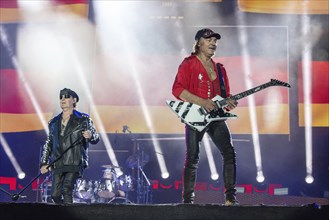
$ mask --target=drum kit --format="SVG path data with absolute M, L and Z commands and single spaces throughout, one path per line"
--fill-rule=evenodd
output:
M 76 183 L 73 190 L 73 203 L 125 203 L 132 203 L 128 198 L 129 192 L 136 191 L 137 199 L 137 204 L 145 203 L 149 203 L 150 182 L 149 181 L 143 170 L 143 166 L 149 162 L 150 158 L 148 154 L 144 154 L 144 151 L 140 149 L 139 145 L 137 143 L 137 153 L 127 158 L 126 162 L 126 166 L 131 169 L 137 171 L 136 178 L 132 178 L 132 176 L 123 174 L 118 176 L 116 169 L 120 169 L 123 167 L 111 165 L 101 165 L 103 169 L 103 174 L 100 180 L 94 180 L 82 178 L 77 179 Z M 50 199 L 50 195 L 48 192 L 51 188 L 51 183 L 50 178 L 47 177 L 40 185 L 41 195 L 42 202 L 48 203 Z
M 101 180 L 96 180 L 78 179 L 75 185 L 74 190 L 74 203 L 113 203 L 119 199 L 126 202 L 126 203 L 130 203 L 128 199 L 128 195 L 129 191 L 133 191 L 134 189 L 133 185 L 133 181 L 130 175 L 122 175 L 118 176 L 115 169 L 121 167 L 110 165 L 102 165 L 101 167 L 106 168 L 103 170 L 103 174 Z

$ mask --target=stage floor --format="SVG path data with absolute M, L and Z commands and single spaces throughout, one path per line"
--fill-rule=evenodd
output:
M 233 206 L 228 207 L 223 205 L 215 204 L 158 204 L 154 205 L 128 204 L 83 204 L 61 205 L 56 205 L 48 203 L 0 203 L 0 220 L 45 219 L 50 220 L 54 219 L 77 220 L 95 220 L 116 219 L 121 220 L 130 219 L 135 220 L 139 219 L 160 220 L 177 220 L 182 219 L 191 220 L 195 219 L 210 220 L 239 220 L 247 220 L 251 219 L 262 220 L 288 220 L 299 219 L 325 220 L 329 219 L 329 205 L 322 206 L 317 204 L 311 204 L 300 206 L 277 206 L 257 205 L 249 206 L 245 205 Z

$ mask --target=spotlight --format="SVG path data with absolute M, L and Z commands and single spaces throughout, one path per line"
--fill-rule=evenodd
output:
M 211 177 L 212 180 L 217 180 L 219 177 L 218 173 L 214 174 L 212 174 Z
M 18 175 L 19 180 L 20 179 L 24 179 L 25 177 L 25 173 L 24 172 L 20 172 Z
M 161 176 L 163 179 L 167 179 L 169 177 L 169 173 L 167 172 L 165 172 L 161 174 Z
M 314 179 L 312 175 L 307 175 L 305 179 L 305 182 L 309 184 L 313 183 Z
M 258 180 L 256 181 L 260 183 L 264 182 L 265 178 L 263 175 L 257 175 L 256 180 Z

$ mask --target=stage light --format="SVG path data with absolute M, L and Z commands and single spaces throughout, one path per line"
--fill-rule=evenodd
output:
M 212 180 L 218 180 L 219 178 L 219 176 L 217 172 L 216 174 L 212 174 L 211 177 Z
M 11 45 L 11 42 L 9 42 L 7 33 L 5 27 L 2 25 L 0 25 L 0 39 L 5 48 L 6 48 L 7 52 L 11 58 L 12 62 L 23 85 L 25 90 L 27 93 L 40 121 L 43 127 L 45 132 L 48 133 L 48 124 L 44 116 L 40 106 L 32 90 L 32 89 L 25 76 L 25 73 L 23 72 L 21 67 Z M 17 176 L 24 178 L 25 174 L 22 170 L 18 163 L 9 146 L 2 134 L 0 134 L 0 141 L 2 145 L 7 156 L 11 162 L 16 171 L 19 175 Z
M 212 152 L 210 143 L 208 134 L 205 134 L 203 140 L 204 147 L 206 154 L 208 163 L 210 170 L 212 180 L 214 175 L 215 177 L 217 174 L 217 180 L 218 178 L 218 173 L 216 167 L 216 163 L 215 165 L 213 154 Z
M 258 174 L 256 178 L 257 182 L 262 183 L 265 181 L 265 177 L 264 177 L 262 172 L 258 172 Z
M 112 52 L 114 47 L 120 45 L 120 51 L 125 58 L 125 69 L 129 69 L 128 73 L 131 79 L 131 83 L 135 84 L 139 103 L 147 127 L 151 135 L 151 139 L 156 153 L 156 157 L 162 174 L 168 173 L 168 172 L 161 148 L 159 142 L 154 134 L 155 132 L 154 126 L 148 106 L 146 102 L 141 78 L 143 74 L 138 71 L 136 61 L 137 63 L 138 49 L 145 46 L 141 45 L 136 36 L 138 31 L 134 27 L 132 23 L 136 22 L 136 18 L 130 16 L 130 15 L 134 16 L 135 4 L 129 4 L 126 2 L 98 1 L 93 4 L 96 12 L 96 21 L 98 26 L 102 28 L 100 35 L 101 43 L 104 49 L 104 53 L 106 54 L 108 50 Z M 108 39 L 114 38 L 112 37 L 117 35 L 122 43 L 117 45 L 108 44 Z M 142 10 L 150 10 L 139 7 L 140 13 L 143 13 Z M 109 26 L 109 21 L 111 21 L 111 25 Z
M 25 89 L 29 96 L 31 102 L 43 127 L 46 133 L 48 133 L 48 124 L 44 116 L 40 106 L 36 98 L 28 81 L 25 76 L 25 74 L 22 70 L 22 69 L 14 52 L 12 47 L 11 42 L 9 42 L 7 33 L 5 27 L 2 25 L 0 25 L 0 36 L 2 44 L 4 45 L 7 51 L 7 52 L 10 56 L 13 64 Z
M 169 178 L 169 176 L 170 176 L 168 172 L 164 172 L 166 173 L 162 173 L 161 176 L 164 180 L 165 179 Z
M 20 172 L 18 175 L 19 180 L 20 179 L 24 179 L 26 175 L 24 172 Z
M 19 174 L 23 173 L 22 170 L 17 161 L 11 150 L 11 149 L 8 144 L 2 133 L 0 133 L 0 143 L 3 148 L 3 149 L 6 154 L 8 158 L 12 164 L 14 168 L 18 175 Z
M 88 103 L 89 103 L 91 107 L 95 106 L 94 100 L 92 96 L 92 92 L 88 85 L 88 82 L 86 78 L 86 74 L 82 64 L 75 49 L 74 48 L 73 49 L 71 44 L 68 44 L 67 47 L 71 53 L 71 57 L 73 65 L 75 68 L 81 84 L 87 96 Z M 104 143 L 106 150 L 111 162 L 114 166 L 119 167 L 119 164 L 109 139 L 107 135 L 106 136 L 106 131 L 104 125 L 98 112 L 97 109 L 93 109 L 92 114 L 96 124 L 97 124 L 99 133 Z M 122 170 L 119 168 L 115 168 L 117 174 L 120 176 L 123 174 Z
M 237 13 L 237 19 L 240 26 L 238 26 L 239 40 L 240 45 L 242 49 L 242 60 L 244 72 L 244 81 L 247 88 L 253 88 L 252 83 L 250 78 L 251 74 L 251 70 L 248 47 L 248 35 L 246 30 L 247 26 L 243 26 L 245 18 L 244 19 L 244 14 L 239 12 L 235 12 Z M 257 175 L 257 179 L 258 177 L 261 181 L 263 177 L 264 178 L 262 171 L 262 161 L 260 148 L 259 137 L 259 133 L 257 124 L 256 107 L 254 96 L 248 96 L 248 104 L 250 121 L 252 132 L 252 137 L 253 141 L 255 158 L 256 166 L 258 172 Z
M 314 179 L 312 175 L 307 175 L 305 179 L 305 182 L 309 184 L 313 183 L 314 181 Z
M 305 145 L 306 167 L 306 175 L 305 181 L 310 184 L 314 181 L 312 176 L 313 170 L 312 162 L 313 158 L 312 145 L 312 102 L 311 98 L 312 84 L 311 85 L 312 79 L 311 71 L 312 49 L 312 44 L 310 35 L 311 31 L 310 22 L 310 17 L 307 15 L 306 6 L 304 7 L 305 13 L 302 17 L 302 31 L 303 41 L 302 62 L 303 84 L 304 108 L 305 116 L 304 114 L 305 126 Z

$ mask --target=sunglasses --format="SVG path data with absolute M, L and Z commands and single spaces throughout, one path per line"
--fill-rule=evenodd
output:
M 64 97 L 66 99 L 72 97 L 68 94 L 63 94 L 61 95 L 60 96 L 60 100 Z

